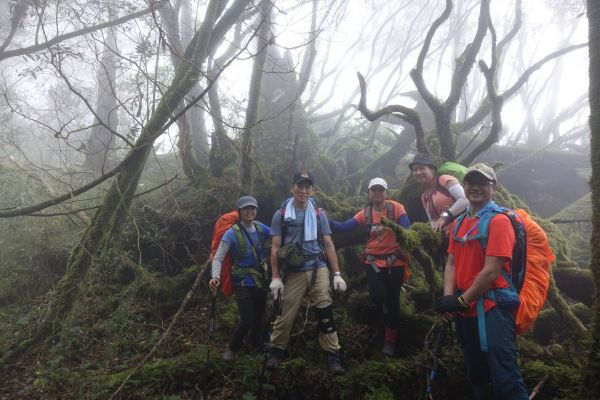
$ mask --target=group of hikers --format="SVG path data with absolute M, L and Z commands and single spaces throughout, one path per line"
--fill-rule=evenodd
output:
M 294 174 L 290 189 L 291 195 L 273 215 L 270 227 L 255 220 L 259 205 L 253 196 L 241 196 L 236 204 L 238 221 L 225 232 L 213 256 L 210 286 L 214 293 L 221 284 L 222 265 L 228 256 L 232 259 L 231 276 L 240 319 L 232 334 L 223 359 L 232 362 L 241 349 L 245 335 L 251 353 L 262 354 L 261 342 L 264 311 L 269 290 L 282 309 L 273 322 L 265 367 L 272 370 L 278 368 L 284 357 L 293 324 L 305 297 L 313 310 L 319 327 L 319 345 L 326 354 L 329 369 L 336 374 L 344 373 L 339 354 L 340 346 L 333 313 L 330 274 L 333 274 L 333 290 L 344 292 L 346 287 L 331 236 L 333 231 L 345 232 L 361 229 L 365 231 L 364 269 L 366 273 L 370 297 L 382 315 L 385 330 L 382 352 L 387 356 L 395 355 L 397 333 L 401 329 L 400 296 L 403 284 L 410 278 L 409 255 L 397 241 L 393 230 L 382 225 L 382 216 L 404 228 L 409 228 L 411 223 L 403 205 L 388 198 L 388 184 L 383 178 L 375 177 L 368 183 L 368 205 L 345 222 L 329 220 L 326 213 L 317 206 L 312 197 L 315 181 L 311 173 L 305 171 Z M 409 165 L 413 177 L 423 188 L 421 199 L 432 229 L 441 233 L 448 246 L 448 254 L 443 276 L 443 295 L 436 300 L 434 308 L 441 321 L 454 319 L 458 341 L 463 351 L 466 369 L 476 399 L 528 399 L 527 390 L 517 365 L 515 334 L 515 310 L 519 303 L 498 300 L 494 294 L 508 293 L 513 285 L 508 274 L 516 238 L 511 220 L 492 202 L 499 183 L 494 169 L 484 164 L 476 164 L 467 169 L 461 184 L 456 177 L 437 173 L 436 162 L 430 154 L 418 153 Z M 271 276 L 267 291 L 266 241 L 271 238 L 270 262 Z

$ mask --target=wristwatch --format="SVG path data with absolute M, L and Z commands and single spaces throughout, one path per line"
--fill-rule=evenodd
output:
M 334 272 L 334 276 L 341 276 L 341 272 Z
M 440 217 L 446 221 L 450 221 L 452 220 L 454 216 L 448 211 L 445 211 L 440 214 Z

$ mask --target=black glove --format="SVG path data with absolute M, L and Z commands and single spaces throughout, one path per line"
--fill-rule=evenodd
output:
M 441 297 L 437 299 L 434 306 L 434 310 L 438 313 L 442 314 L 443 313 L 450 312 L 463 311 L 469 308 L 468 304 L 462 303 L 459 299 L 459 295 L 446 295 Z

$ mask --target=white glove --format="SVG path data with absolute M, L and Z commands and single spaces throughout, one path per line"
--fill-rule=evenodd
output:
M 345 292 L 347 288 L 347 285 L 343 278 L 339 275 L 334 275 L 333 282 L 334 291 Z
M 283 295 L 284 286 L 282 281 L 281 278 L 272 278 L 269 288 L 271 291 L 274 299 L 277 300 L 279 294 Z

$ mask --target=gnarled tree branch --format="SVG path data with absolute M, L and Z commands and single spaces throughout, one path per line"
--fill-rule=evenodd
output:
M 377 111 L 371 111 L 366 105 L 366 83 L 361 73 L 357 71 L 357 76 L 359 81 L 361 96 L 358 106 L 358 110 L 370 121 L 374 121 L 386 115 L 390 114 L 399 118 L 409 123 L 414 127 L 417 144 L 417 148 L 419 152 L 428 152 L 426 143 L 424 138 L 424 134 L 419 115 L 416 111 L 407 107 L 400 105 L 389 105 Z

